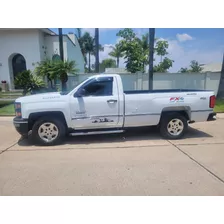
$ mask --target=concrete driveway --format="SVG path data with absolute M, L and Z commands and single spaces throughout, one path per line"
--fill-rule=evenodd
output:
M 33 146 L 28 140 L 22 140 L 18 141 L 20 137 L 16 132 L 12 124 L 12 118 L 0 118 L 0 195 L 224 195 L 224 115 L 219 115 L 217 121 L 194 124 L 184 139 L 175 141 L 168 141 L 161 139 L 159 133 L 154 129 L 145 129 L 138 132 L 130 132 L 122 134 L 101 136 L 85 136 L 68 138 L 63 145 L 52 147 L 41 147 Z

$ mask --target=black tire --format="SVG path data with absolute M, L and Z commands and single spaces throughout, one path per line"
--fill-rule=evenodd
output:
M 28 134 L 21 134 L 21 138 L 24 139 L 28 139 Z
M 40 145 L 49 146 L 56 145 L 62 143 L 66 134 L 66 127 L 63 121 L 57 118 L 52 118 L 47 116 L 39 119 L 34 123 L 32 130 L 32 139 L 34 142 L 35 143 Z M 49 125 L 49 123 L 54 125 L 56 131 L 57 129 L 57 136 L 55 135 L 53 140 L 48 142 L 42 139 L 44 138 L 39 135 L 39 128 L 44 125 L 48 123 Z M 47 138 L 47 133 L 46 136 Z M 48 134 L 50 134 L 49 132 Z
M 186 117 L 182 115 L 179 113 L 165 113 L 167 114 L 163 114 L 160 123 L 160 134 L 166 139 L 181 139 L 185 134 L 188 128 L 188 123 Z M 171 121 L 175 121 L 175 125 L 177 123 L 178 126 L 179 123 L 179 129 L 177 125 L 172 128 L 172 126 L 170 123 Z M 173 129 L 176 129 L 173 131 L 174 130 L 169 131 L 169 128 Z M 177 132 L 175 135 L 174 131 L 177 130 Z M 183 127 L 182 131 L 181 128 L 181 127 Z M 172 132 L 172 135 L 171 133 Z M 178 133 L 179 132 L 181 133 Z

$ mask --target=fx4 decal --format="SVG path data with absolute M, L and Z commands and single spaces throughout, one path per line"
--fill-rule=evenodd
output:
M 184 97 L 171 97 L 170 100 L 170 102 L 184 102 Z

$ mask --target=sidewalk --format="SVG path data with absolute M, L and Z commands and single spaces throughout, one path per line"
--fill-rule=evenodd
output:
M 219 119 L 224 119 L 224 113 L 217 113 L 216 117 Z

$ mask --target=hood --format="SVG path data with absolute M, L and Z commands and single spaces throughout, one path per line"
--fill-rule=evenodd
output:
M 28 96 L 24 96 L 24 97 L 17 98 L 15 102 L 27 103 L 31 102 L 34 103 L 32 102 L 37 102 L 44 101 L 42 102 L 52 101 L 50 102 L 55 101 L 59 101 L 65 97 L 66 97 L 66 95 L 62 95 L 58 92 L 53 92 L 49 93 L 46 93 L 36 94 Z

